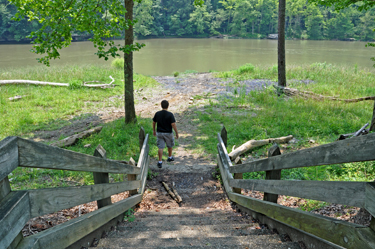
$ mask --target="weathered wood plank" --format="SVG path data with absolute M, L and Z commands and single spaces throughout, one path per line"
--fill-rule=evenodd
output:
M 232 165 L 223 142 L 221 138 L 220 134 L 218 134 L 218 139 L 219 143 L 217 145 L 218 152 L 217 159 L 223 183 L 225 188 L 227 192 L 231 192 L 233 191 L 232 187 L 229 186 L 229 180 L 233 179 L 232 175 L 229 171 L 229 169 Z
M 234 179 L 243 179 L 243 173 L 235 173 L 234 175 Z M 233 192 L 236 193 L 241 194 L 242 190 L 241 188 L 233 188 Z
M 343 140 L 315 147 L 273 157 L 231 167 L 230 170 L 231 173 L 239 173 L 263 171 L 279 169 L 283 169 L 303 167 L 323 165 L 337 164 L 350 162 L 367 161 L 371 161 L 375 160 L 375 155 L 374 151 L 375 145 L 375 133 L 365 135 Z
M 93 172 L 94 183 L 97 184 L 104 184 L 109 183 L 109 175 L 110 174 L 106 173 Z M 99 144 L 96 148 L 94 152 L 94 157 L 98 157 L 101 158 L 106 159 L 106 150 Z M 103 206 L 112 205 L 111 196 L 108 197 L 103 199 L 97 200 L 97 207 L 100 208 L 105 207 Z
M 19 164 L 18 159 L 18 148 L 17 143 L 18 137 L 8 137 L 0 141 L 0 181 L 1 181 L 11 173 L 14 169 L 18 167 Z
M 145 188 L 147 175 L 148 171 L 149 158 L 149 146 L 148 142 L 149 140 L 149 136 L 148 133 L 145 137 L 142 147 L 140 157 L 138 162 L 138 166 L 141 168 L 141 174 L 139 174 L 136 179 L 141 181 L 141 187 L 138 191 L 139 194 L 143 194 Z
M 0 181 L 0 201 L 4 198 L 9 194 L 11 190 L 10 183 L 8 177 L 5 177 L 4 179 Z
M 22 241 L 18 247 L 18 249 L 40 249 L 51 248 L 52 244 L 54 249 L 63 249 L 67 247 L 100 227 L 127 210 L 134 206 L 142 200 L 142 195 L 136 195 L 126 199 L 81 216 L 54 227 L 50 228 L 35 235 L 29 236 Z
M 30 218 L 30 213 L 29 198 L 28 193 L 24 191 L 18 192 L 12 192 L 7 195 L 0 203 L 0 248 L 8 248 Z
M 141 174 L 142 174 L 142 168 L 140 166 L 140 164 L 137 165 L 137 164 L 132 157 L 131 159 L 130 157 L 129 164 L 133 166 L 134 166 L 141 168 Z M 127 176 L 127 180 L 129 181 L 133 181 L 137 179 L 137 175 L 133 174 L 128 174 Z M 138 194 L 138 190 L 136 189 L 132 189 L 134 190 L 130 190 L 129 193 L 130 196 L 137 194 Z
M 145 190 L 147 178 L 149 166 L 150 158 L 151 157 L 147 156 L 147 159 L 144 166 L 145 168 L 144 172 L 142 173 L 141 182 L 141 186 L 138 191 L 139 194 L 143 194 Z
M 322 216 L 287 207 L 281 206 L 277 204 L 256 199 L 233 193 L 228 193 L 229 198 L 233 201 L 247 208 L 265 215 L 273 219 L 306 232 L 314 235 L 338 245 L 348 248 L 358 248 L 365 249 L 375 248 L 375 232 L 369 228 L 351 223 L 334 219 L 332 218 Z
M 220 145 L 221 150 L 223 153 L 223 159 L 227 159 L 225 161 L 227 162 L 228 166 L 228 167 L 232 167 L 233 166 L 230 159 L 225 145 L 223 140 L 222 139 L 220 134 L 218 132 L 217 138 L 218 136 L 219 147 Z M 242 172 L 237 172 L 240 173 Z
M 221 134 L 220 135 L 224 144 L 225 147 L 227 147 L 227 131 L 224 125 L 223 126 L 221 130 Z
M 266 174 L 265 179 L 268 180 L 280 180 L 281 178 L 281 170 L 274 170 L 270 171 L 266 171 Z M 281 155 L 281 152 L 279 146 L 276 144 L 275 144 L 269 149 L 268 153 L 268 157 L 271 157 Z M 277 203 L 278 197 L 278 195 L 265 192 L 263 200 L 275 203 Z
M 368 182 L 370 183 L 366 183 L 365 192 L 365 208 L 374 218 L 375 214 L 375 183 L 373 182 Z
M 271 180 L 231 180 L 228 184 L 232 187 L 245 188 L 243 189 L 255 190 L 270 193 L 297 197 L 310 199 L 332 203 L 361 207 L 365 207 L 365 182 L 355 182 L 317 181 Z
M 94 172 L 128 174 L 140 174 L 140 169 L 129 165 L 120 163 L 113 160 L 99 158 L 92 156 L 71 151 L 60 148 L 54 147 L 31 141 L 19 138 L 18 140 L 19 152 L 19 165 L 25 167 L 57 169 Z
M 233 192 L 233 190 L 231 186 L 229 184 L 228 178 L 226 174 L 224 173 L 225 171 L 225 169 L 223 165 L 222 160 L 218 154 L 217 157 L 218 166 L 220 170 L 222 182 L 223 182 L 225 190 L 228 192 Z
M 112 195 L 140 187 L 140 181 L 132 181 L 130 182 L 125 182 L 101 184 L 86 186 L 60 188 L 56 188 L 32 190 L 28 190 L 30 196 L 31 212 L 31 217 L 36 217 L 55 212 L 64 209 L 97 200 L 103 199 Z
M 139 145 L 140 151 L 142 150 L 145 138 L 146 138 L 146 134 L 144 128 L 142 127 L 140 128 L 139 137 Z

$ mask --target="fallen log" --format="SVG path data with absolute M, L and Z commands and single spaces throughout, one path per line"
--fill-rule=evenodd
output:
M 172 191 L 175 195 L 176 197 L 176 201 L 177 203 L 181 203 L 182 202 L 182 198 L 177 192 L 175 188 L 171 187 Z
M 169 187 L 167 183 L 163 182 L 162 183 L 164 187 L 168 193 L 172 198 L 173 199 L 178 203 L 179 203 L 183 200 L 182 199 L 179 195 L 179 199 L 175 194 Z
M 61 140 L 51 144 L 51 146 L 60 147 L 65 147 L 70 146 L 74 144 L 80 139 L 87 137 L 92 134 L 98 133 L 101 131 L 102 127 L 103 126 L 99 126 L 89 130 L 73 135 Z
M 24 80 L 0 80 L 0 85 L 19 84 L 41 85 L 50 86 L 57 86 L 68 87 L 69 85 L 69 83 L 65 83 L 47 82 L 42 81 Z M 112 81 L 108 84 L 98 81 L 93 81 L 85 82 L 84 81 L 82 86 L 92 88 L 106 88 L 115 87 L 116 85 L 112 83 L 115 81 L 113 77 L 112 76 L 108 76 L 110 77 Z M 103 84 L 86 84 L 92 82 L 99 82 Z
M 341 136 L 336 140 L 342 140 L 346 139 L 350 137 L 355 137 L 360 135 L 364 135 L 368 134 L 369 130 L 366 129 L 367 126 L 369 126 L 369 123 L 367 123 L 357 131 L 353 133 L 339 135 Z
M 27 95 L 19 96 L 21 95 L 16 95 L 16 96 L 8 98 L 10 100 L 8 101 L 13 101 L 18 100 L 26 96 Z
M 234 150 L 230 153 L 229 152 L 229 156 L 232 161 L 236 159 L 239 156 L 248 151 L 257 147 L 272 143 L 286 143 L 293 139 L 293 137 L 292 135 L 288 135 L 290 136 L 276 138 L 272 138 L 261 140 L 251 140 L 245 143 Z
M 314 93 L 310 91 L 301 91 L 297 89 L 272 85 L 279 91 L 280 91 L 289 96 L 296 96 L 296 95 L 308 98 L 314 98 L 312 99 L 322 100 L 326 99 L 330 100 L 339 101 L 350 103 L 353 103 L 368 100 L 375 100 L 375 96 L 370 96 L 352 99 L 343 99 L 335 97 L 330 96 L 326 96 Z

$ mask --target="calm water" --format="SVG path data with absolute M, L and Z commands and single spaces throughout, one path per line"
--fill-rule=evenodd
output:
M 148 75 L 169 75 L 176 71 L 195 70 L 201 72 L 211 70 L 223 71 L 236 68 L 246 63 L 251 63 L 255 65 L 277 65 L 277 40 L 249 40 L 241 39 L 235 40 L 213 39 L 153 39 L 138 41 L 147 45 L 139 51 L 134 53 L 134 66 L 137 73 Z M 341 65 L 353 66 L 357 64 L 360 69 L 365 68 L 373 70 L 373 63 L 370 59 L 374 54 L 375 48 L 366 48 L 364 42 L 320 41 L 286 41 L 286 56 L 287 64 L 310 64 L 316 62 L 324 62 Z M 78 42 L 72 44 L 69 48 L 62 50 L 60 60 L 51 61 L 51 65 L 74 64 L 107 64 L 111 62 L 99 59 L 94 55 L 95 49 L 90 42 Z M 0 45 L 0 68 L 32 66 L 42 66 L 35 61 L 36 56 L 29 51 L 32 45 Z

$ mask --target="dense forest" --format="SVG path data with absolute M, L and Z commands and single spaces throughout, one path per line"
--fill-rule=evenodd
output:
M 136 3 L 134 13 L 138 21 L 135 26 L 135 34 L 138 38 L 157 37 L 203 37 L 228 35 L 232 37 L 249 38 L 264 38 L 271 34 L 277 33 L 278 9 L 278 0 L 206 0 L 203 6 L 194 6 L 194 0 L 144 0 L 140 3 Z M 352 38 L 359 40 L 371 41 L 375 39 L 375 8 L 360 12 L 358 3 L 338 12 L 332 7 L 321 6 L 310 3 L 306 0 L 287 0 L 286 7 L 286 39 L 311 39 L 315 40 L 328 39 L 348 40 Z M 0 41 L 19 41 L 25 39 L 30 32 L 38 28 L 40 24 L 35 21 L 30 22 L 26 20 L 16 21 L 12 20 L 17 10 L 6 0 L 0 0 Z M 75 38 L 82 38 L 81 34 L 76 34 Z

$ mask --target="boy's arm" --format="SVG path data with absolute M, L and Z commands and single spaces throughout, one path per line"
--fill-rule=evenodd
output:
M 177 128 L 176 123 L 172 123 L 172 125 L 171 123 L 172 127 L 174 130 L 176 134 L 176 138 L 178 139 L 179 137 Z
M 156 136 L 156 132 L 155 128 L 156 122 L 153 121 L 152 128 L 153 126 L 153 135 Z

